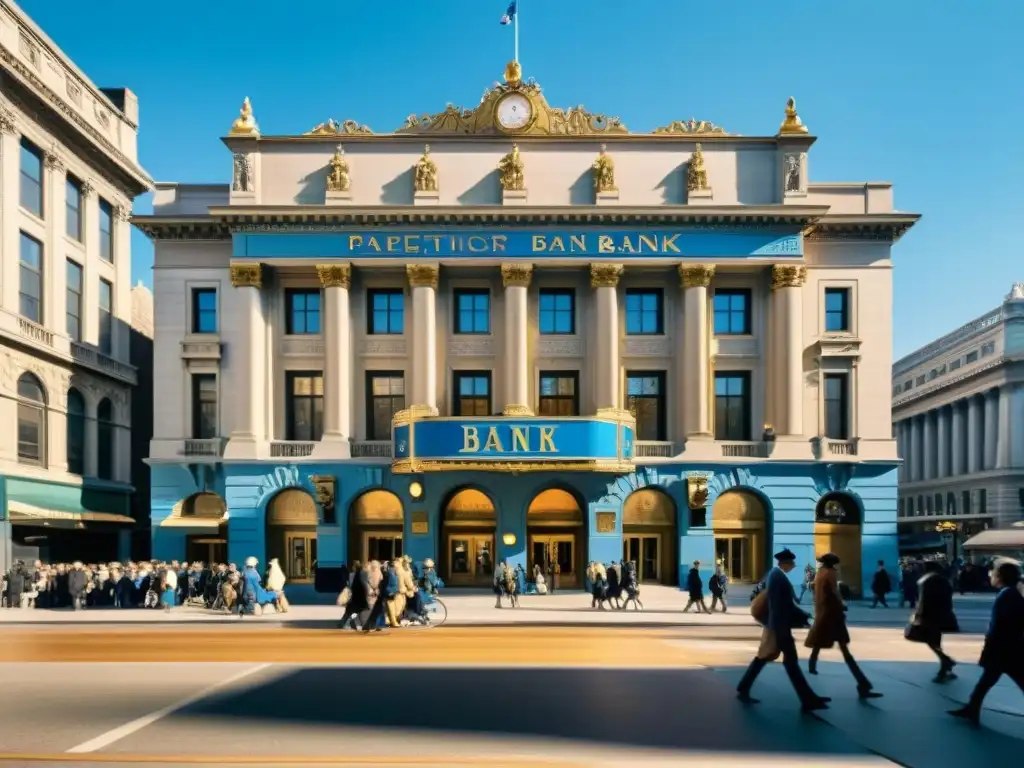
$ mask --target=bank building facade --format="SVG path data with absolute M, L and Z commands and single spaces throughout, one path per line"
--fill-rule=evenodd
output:
M 301 135 L 261 135 L 255 106 L 247 98 L 224 141 L 227 185 L 157 184 L 153 215 L 133 219 L 155 242 L 155 415 L 151 447 L 153 556 L 166 559 L 280 559 L 292 583 L 334 589 L 341 564 L 405 555 L 434 559 L 449 586 L 489 586 L 497 561 L 554 570 L 562 588 L 581 587 L 588 561 L 634 560 L 644 581 L 678 585 L 696 559 L 707 572 L 720 559 L 736 582 L 759 579 L 777 548 L 790 547 L 804 564 L 828 549 L 843 557 L 844 579 L 856 593 L 878 559 L 896 560 L 896 450 L 890 418 L 892 246 L 918 218 L 895 211 L 888 183 L 811 183 L 808 171 L 813 139 L 791 100 L 782 104 L 767 136 L 737 136 L 705 120 L 675 121 L 650 133 L 631 133 L 618 118 L 549 106 L 539 86 L 512 63 L 475 109 L 447 108 L 380 135 L 352 120 L 326 122 Z

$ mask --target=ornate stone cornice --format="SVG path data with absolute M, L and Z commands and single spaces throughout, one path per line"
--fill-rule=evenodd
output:
M 436 289 L 438 284 L 439 268 L 437 265 L 424 264 L 409 264 L 407 267 L 407 276 L 411 287 L 427 287 Z
M 230 274 L 232 285 L 237 288 L 240 287 L 253 287 L 259 289 L 262 287 L 262 265 L 258 263 L 254 264 L 232 264 L 230 268 Z
M 317 265 L 316 270 L 321 284 L 324 288 L 337 287 L 348 290 L 351 285 L 351 265 L 345 264 L 333 264 L 329 265 Z
M 617 287 L 620 278 L 624 268 L 623 264 L 592 263 L 590 267 L 591 283 L 591 288 Z
M 802 287 L 806 280 L 806 267 L 802 266 L 784 265 L 772 265 L 772 290 L 795 287 Z
M 533 264 L 525 264 L 507 263 L 501 265 L 501 274 L 504 287 L 516 286 L 529 287 L 531 281 L 533 268 Z
M 701 287 L 708 288 L 715 273 L 715 267 L 712 265 L 694 265 L 682 264 L 678 267 L 681 280 L 681 284 L 684 289 Z

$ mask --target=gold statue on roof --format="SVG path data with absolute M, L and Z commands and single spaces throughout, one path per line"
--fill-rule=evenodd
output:
M 232 136 L 259 136 L 259 129 L 254 116 L 252 106 L 249 98 L 245 97 L 241 107 L 239 116 L 233 123 L 229 135 Z
M 786 104 L 784 121 L 780 127 L 779 134 L 808 134 L 808 128 L 802 122 L 796 110 L 795 98 L 790 97 Z
M 498 165 L 502 190 L 511 191 L 521 191 L 525 189 L 524 165 L 519 153 L 518 144 L 513 144 L 512 150 L 502 158 Z
M 687 174 L 687 190 L 691 192 L 704 190 L 708 189 L 707 175 L 701 145 L 697 143 L 695 149 L 688 163 Z
M 428 143 L 424 148 L 424 152 L 419 160 L 415 168 L 414 185 L 415 192 L 438 192 L 438 171 L 436 163 L 430 158 L 430 147 Z
M 344 134 L 353 135 L 371 135 L 373 132 L 368 126 L 360 124 L 353 120 L 349 119 L 339 122 L 331 117 L 325 122 L 319 124 L 303 135 L 312 136 L 324 136 Z
M 346 192 L 350 191 L 351 180 L 350 175 L 349 164 L 345 158 L 343 146 L 339 144 L 330 162 L 330 168 L 327 180 L 327 191 L 332 192 Z
M 612 192 L 616 190 L 614 174 L 614 160 L 606 153 L 607 145 L 601 145 L 600 152 L 592 166 L 593 177 L 595 190 L 599 193 Z

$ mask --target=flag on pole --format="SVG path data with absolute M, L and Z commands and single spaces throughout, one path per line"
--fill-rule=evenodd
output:
M 501 17 L 500 22 L 503 25 L 507 25 L 512 24 L 517 12 L 517 0 L 511 0 L 505 14 Z

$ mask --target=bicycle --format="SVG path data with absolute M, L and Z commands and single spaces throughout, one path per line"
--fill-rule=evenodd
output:
M 435 628 L 444 624 L 447 619 L 448 613 L 445 603 L 438 596 L 433 596 L 428 600 L 424 599 L 424 613 L 429 619 L 429 624 L 411 625 L 414 627 L 418 627 L 426 629 L 431 628 Z

